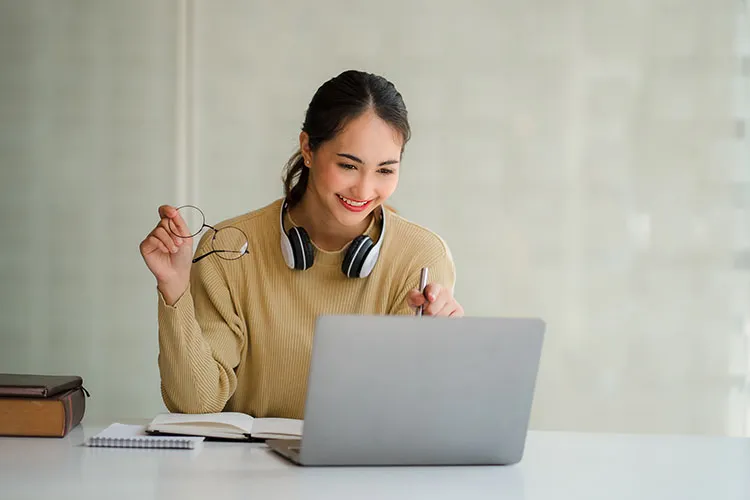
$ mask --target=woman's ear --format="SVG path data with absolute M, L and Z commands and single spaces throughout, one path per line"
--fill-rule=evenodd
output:
M 300 151 L 304 160 L 305 166 L 309 167 L 311 163 L 312 159 L 312 152 L 309 145 L 309 136 L 306 132 L 302 131 L 299 136 L 300 146 Z

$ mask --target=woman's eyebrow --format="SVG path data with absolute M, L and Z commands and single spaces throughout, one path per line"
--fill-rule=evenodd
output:
M 338 156 L 344 157 L 361 164 L 365 164 L 362 160 L 355 156 L 351 154 L 345 153 L 337 153 Z M 378 166 L 382 166 L 400 163 L 398 162 L 400 161 L 391 159 L 392 160 L 387 160 L 382 162 L 378 164 Z

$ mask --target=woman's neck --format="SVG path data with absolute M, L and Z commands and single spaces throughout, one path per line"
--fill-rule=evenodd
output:
M 349 227 L 341 225 L 330 212 L 313 193 L 307 192 L 299 203 L 289 210 L 290 215 L 297 225 L 304 227 L 310 238 L 319 249 L 326 251 L 339 251 L 357 236 L 363 233 L 369 225 L 370 221 L 369 217 L 362 221 L 361 225 Z

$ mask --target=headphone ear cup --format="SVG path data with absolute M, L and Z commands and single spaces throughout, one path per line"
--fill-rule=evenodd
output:
M 295 260 L 293 248 L 288 234 L 287 234 L 282 231 L 280 239 L 281 249 L 282 255 L 285 262 L 290 269 L 295 269 Z
M 378 245 L 373 245 L 367 252 L 363 261 L 362 262 L 358 275 L 362 278 L 368 277 L 371 273 L 378 259 L 380 249 Z
M 362 266 L 367 256 L 374 245 L 372 239 L 366 235 L 360 235 L 352 241 L 348 248 L 342 263 L 342 272 L 347 276 L 351 278 L 356 278 L 360 277 Z
M 300 227 L 294 227 L 289 230 L 288 236 L 288 240 L 290 243 L 294 260 L 294 269 L 301 270 L 309 269 L 313 265 L 314 255 L 310 239 L 304 228 Z
M 314 261 L 314 250 L 312 242 L 304 228 L 299 228 L 301 233 L 301 237 L 303 242 L 303 246 L 305 253 L 307 266 L 308 270 L 313 265 Z

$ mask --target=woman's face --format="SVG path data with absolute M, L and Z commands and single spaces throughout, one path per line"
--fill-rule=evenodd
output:
M 309 187 L 327 211 L 343 226 L 354 226 L 362 223 L 369 215 L 389 198 L 397 187 L 402 146 L 402 139 L 399 133 L 373 112 L 368 111 L 348 123 L 333 139 L 322 144 L 314 153 L 310 151 L 305 132 L 301 133 L 301 149 L 310 169 Z

